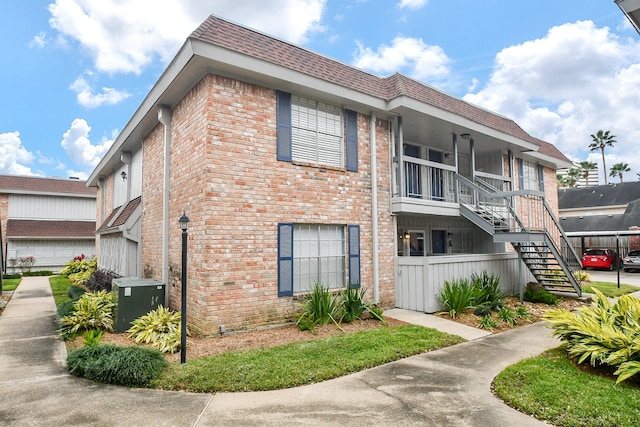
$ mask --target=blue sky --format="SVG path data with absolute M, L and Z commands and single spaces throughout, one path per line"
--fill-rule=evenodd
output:
M 385 77 L 399 71 L 451 94 L 511 118 L 532 135 L 553 143 L 573 160 L 591 160 L 601 165 L 600 152 L 589 152 L 590 135 L 602 128 L 616 134 L 617 144 L 606 152 L 608 169 L 616 162 L 627 162 L 632 169 L 624 181 L 636 180 L 640 165 L 640 38 L 612 0 L 244 0 L 129 0 L 32 0 L 26 1 L 0 0 L 0 53 L 0 174 L 87 177 L 184 41 L 185 38 L 211 13 L 291 42 L 321 54 Z

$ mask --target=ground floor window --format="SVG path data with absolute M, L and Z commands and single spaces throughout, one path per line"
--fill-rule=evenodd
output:
M 309 292 L 315 283 L 319 283 L 331 289 L 338 289 L 346 286 L 348 269 L 350 284 L 360 286 L 360 230 L 358 225 L 333 225 L 280 223 L 278 227 L 278 275 L 279 295 L 284 296 Z

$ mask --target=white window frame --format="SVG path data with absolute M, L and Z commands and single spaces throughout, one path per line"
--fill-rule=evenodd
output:
M 296 95 L 291 97 L 292 160 L 317 165 L 344 168 L 345 156 L 343 120 L 343 110 L 339 107 Z
M 294 224 L 293 259 L 294 267 L 293 290 L 294 294 L 310 292 L 315 283 L 319 283 L 330 289 L 340 289 L 345 287 L 346 279 L 346 256 L 345 225 L 309 224 Z
M 538 166 L 534 163 L 523 159 L 522 164 L 523 190 L 539 190 Z

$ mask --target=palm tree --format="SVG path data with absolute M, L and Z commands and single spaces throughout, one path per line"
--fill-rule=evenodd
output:
M 571 187 L 571 185 L 570 178 L 565 174 L 557 174 L 557 184 L 559 188 L 562 188 Z M 640 179 L 640 172 L 639 174 L 639 181 Z
M 617 175 L 619 177 L 621 184 L 623 181 L 623 173 L 631 171 L 630 167 L 627 163 L 619 162 L 621 163 L 614 164 L 611 169 L 610 172 L 609 176 L 614 177 Z
M 596 169 L 598 165 L 594 162 L 590 161 L 583 161 L 579 164 L 583 175 L 585 179 L 585 184 L 588 188 L 589 184 L 589 175 L 590 171 Z
M 603 173 L 605 180 L 605 184 L 609 184 L 608 183 L 606 172 L 606 167 L 605 156 L 604 151 L 606 146 L 612 147 L 615 142 L 615 135 L 611 135 L 609 131 L 598 130 L 596 134 L 591 134 L 593 142 L 589 146 L 591 151 L 601 150 L 603 163 Z

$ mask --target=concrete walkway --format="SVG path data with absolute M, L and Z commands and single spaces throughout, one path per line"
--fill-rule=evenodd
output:
M 264 392 L 201 394 L 118 387 L 92 383 L 66 374 L 64 363 L 66 356 L 64 345 L 58 336 L 55 323 L 55 307 L 47 278 L 26 277 L 16 291 L 0 319 L 0 426 L 220 426 L 308 425 L 339 426 L 353 424 L 395 426 L 541 426 L 546 424 L 513 410 L 492 395 L 490 389 L 491 380 L 507 366 L 523 358 L 536 355 L 559 344 L 541 323 L 494 335 L 466 336 L 473 341 L 412 357 L 337 379 L 293 389 Z M 466 329 L 436 317 L 402 310 L 388 310 L 387 315 L 444 330 L 457 330 L 459 335 L 479 333 L 473 328 Z

